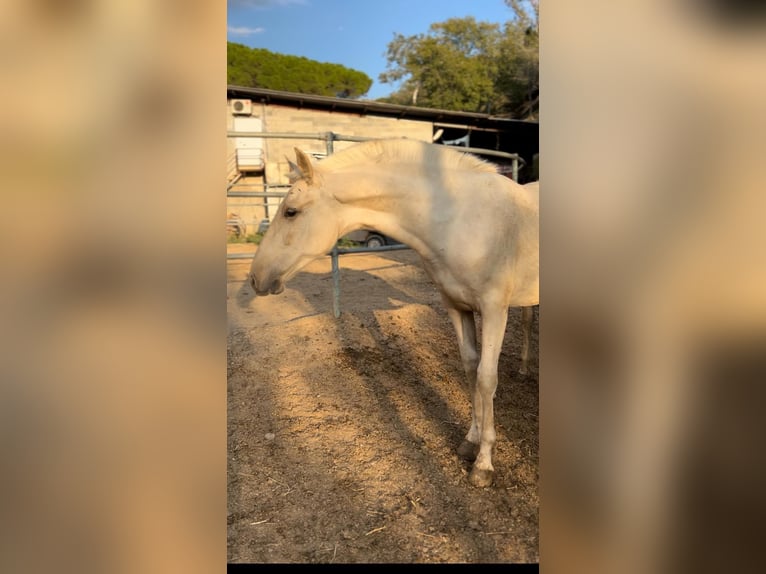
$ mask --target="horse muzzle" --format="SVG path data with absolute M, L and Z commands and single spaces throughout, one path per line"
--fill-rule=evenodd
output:
M 254 274 L 250 273 L 249 281 L 257 296 L 265 296 L 270 294 L 275 295 L 280 294 L 284 289 L 284 285 L 282 281 L 278 279 L 275 279 L 270 281 L 258 282 Z

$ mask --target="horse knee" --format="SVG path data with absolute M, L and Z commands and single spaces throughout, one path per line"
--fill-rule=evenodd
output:
M 498 377 L 496 368 L 492 369 L 482 369 L 481 363 L 478 368 L 477 377 L 477 387 L 484 397 L 493 396 L 497 385 Z

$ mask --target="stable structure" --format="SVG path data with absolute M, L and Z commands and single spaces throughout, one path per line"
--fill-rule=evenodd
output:
M 228 85 L 227 90 L 227 123 L 228 139 L 227 188 L 230 225 L 243 233 L 254 233 L 265 220 L 270 220 L 279 201 L 278 194 L 288 186 L 288 158 L 294 159 L 294 146 L 319 158 L 369 138 L 404 138 L 468 147 L 476 154 L 476 149 L 515 154 L 520 158 L 519 181 L 523 182 L 537 179 L 535 156 L 540 148 L 538 122 L 515 120 L 487 114 L 451 111 L 383 103 L 372 101 L 328 97 Z M 511 162 L 508 157 L 486 157 L 499 164 L 502 171 L 511 175 Z M 343 134 L 343 138 L 329 138 L 326 134 Z

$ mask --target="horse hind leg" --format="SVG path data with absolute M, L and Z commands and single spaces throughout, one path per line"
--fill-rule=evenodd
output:
M 478 414 L 481 412 L 476 403 L 476 383 L 479 360 L 476 341 L 476 328 L 474 315 L 472 311 L 457 310 L 446 302 L 448 315 L 452 322 L 456 332 L 459 350 L 464 369 L 468 383 L 469 392 L 473 403 L 472 408 L 472 422 L 469 431 L 457 450 L 458 455 L 464 459 L 472 462 L 478 457 L 480 437 Z
M 521 307 L 521 314 L 522 340 L 521 363 L 519 370 L 519 374 L 523 376 L 527 375 L 528 371 L 528 366 L 530 347 L 531 332 L 533 320 L 533 307 Z

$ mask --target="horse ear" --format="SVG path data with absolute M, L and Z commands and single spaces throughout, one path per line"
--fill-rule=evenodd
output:
M 292 184 L 303 177 L 303 176 L 298 166 L 288 158 L 286 158 L 290 170 L 287 175 L 289 183 Z
M 310 183 L 312 182 L 314 175 L 313 164 L 312 166 L 311 160 L 308 155 L 303 152 L 299 149 L 295 148 L 298 170 L 305 179 Z

